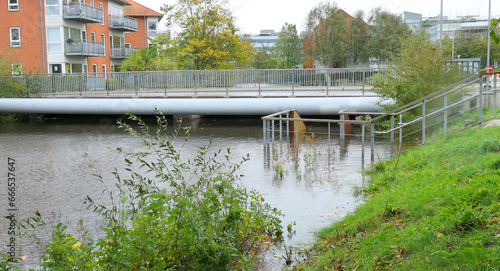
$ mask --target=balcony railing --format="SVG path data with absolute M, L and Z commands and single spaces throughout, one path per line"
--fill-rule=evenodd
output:
M 129 57 L 131 53 L 137 51 L 138 49 L 138 48 L 120 47 L 115 47 L 111 48 L 111 58 L 122 58 Z
M 98 42 L 78 41 L 67 41 L 65 44 L 65 55 L 70 56 L 105 56 L 105 51 L 104 44 Z
M 137 32 L 138 30 L 138 20 L 125 16 L 109 16 L 109 27 L 110 29 L 114 29 L 126 31 L 130 31 Z
M 86 5 L 83 3 L 68 3 L 63 5 L 63 15 L 64 19 L 69 19 L 74 20 L 85 23 L 103 23 L 103 9 Z

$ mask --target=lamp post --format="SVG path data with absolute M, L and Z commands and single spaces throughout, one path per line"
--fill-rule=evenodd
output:
M 491 0 L 489 0 L 489 4 L 488 19 L 488 28 L 487 35 L 488 39 L 487 50 L 487 67 L 489 67 L 490 63 L 490 59 L 491 41 L 490 33 L 491 31 Z

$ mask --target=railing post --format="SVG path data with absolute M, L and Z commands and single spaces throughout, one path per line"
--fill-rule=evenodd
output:
M 375 122 L 371 121 L 370 126 L 371 129 L 370 130 L 371 149 L 371 162 L 374 162 L 374 150 L 375 146 L 374 137 L 375 139 L 374 123 Z
M 283 133 L 282 128 L 282 114 L 280 114 L 279 119 L 280 117 L 279 124 L 279 128 L 280 142 L 282 141 L 282 131 Z
M 288 123 L 290 123 L 289 119 L 290 115 L 289 111 L 287 111 L 286 116 L 287 120 L 286 121 L 286 128 L 287 140 L 289 140 L 290 128 L 290 124 Z
M 263 139 L 265 146 L 267 143 L 267 121 L 265 118 L 263 121 Z
M 137 97 L 138 93 L 138 86 L 137 73 L 134 73 L 134 82 L 135 94 Z
M 328 144 L 329 146 L 331 141 L 331 137 L 330 134 L 331 136 L 330 130 L 331 132 L 331 124 L 332 123 L 328 122 Z
M 364 161 L 365 149 L 365 123 L 363 123 L 362 126 L 362 133 L 361 137 L 362 143 L 362 165 L 364 165 Z
M 338 113 L 340 113 L 340 121 L 341 119 L 340 126 L 340 139 L 343 140 L 345 139 L 345 123 L 343 121 L 345 120 L 345 116 L 343 113 L 342 115 L 343 111 L 342 111 Z
M 329 83 L 330 85 L 328 72 L 329 71 L 328 68 L 326 71 L 325 69 L 325 79 L 327 94 L 328 97 L 329 95 Z
M 193 82 L 195 91 L 194 93 L 196 97 L 197 95 L 197 72 L 195 71 L 193 71 Z
M 444 135 L 447 135 L 447 123 L 448 115 L 448 111 L 449 110 L 445 109 L 443 115 L 444 113 L 444 120 L 443 118 L 444 124 L 442 125 L 444 125 L 443 129 L 444 131 Z M 446 108 L 448 104 L 448 96 L 449 95 L 445 94 L 444 99 L 444 107 Z
M 260 97 L 261 93 L 261 77 L 260 79 L 261 75 L 261 71 L 259 71 L 257 75 L 258 85 L 258 93 L 260 94 L 258 94 Z
M 299 142 L 299 130 L 298 125 L 299 127 L 299 122 L 297 121 L 295 121 L 295 130 L 296 144 L 300 143 Z
M 366 74 L 366 70 L 363 70 L 362 77 L 362 94 L 364 97 L 365 93 L 365 86 Z
M 483 89 L 484 88 L 480 87 L 479 94 L 479 113 L 479 126 L 482 127 L 483 123 Z M 487 76 L 487 82 L 489 82 L 489 76 Z M 480 81 L 482 82 L 482 77 Z M 487 85 L 488 87 L 488 84 Z
M 275 128 L 275 124 L 274 117 L 271 121 L 271 142 L 274 143 Z
M 493 98 L 493 119 L 496 119 L 497 101 L 497 83 L 498 75 L 495 75 L 494 77 L 494 81 Z
M 83 74 L 83 72 L 80 77 L 80 83 L 79 88 L 80 96 L 82 96 L 82 91 L 84 84 L 85 76 L 86 78 L 87 74 Z
M 400 126 L 399 133 L 399 150 L 401 153 L 402 147 L 403 130 L 402 126 L 403 122 L 402 112 L 399 116 L 399 128 Z
M 391 115 L 391 144 L 395 143 L 394 142 L 394 123 L 395 125 L 394 120 L 394 115 Z
M 422 103 L 422 145 L 425 145 L 425 140 L 426 132 L 425 134 L 426 120 L 426 100 L 423 100 Z

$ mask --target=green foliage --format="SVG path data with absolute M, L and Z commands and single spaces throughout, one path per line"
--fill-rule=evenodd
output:
M 123 71 L 148 71 L 171 70 L 177 70 L 177 64 L 169 57 L 164 54 L 161 54 L 161 50 L 156 46 L 151 46 L 149 47 L 144 47 L 135 52 L 132 52 L 131 55 L 122 62 L 121 69 Z
M 486 34 L 478 34 L 462 33 L 456 37 L 454 41 L 455 53 L 455 57 L 466 58 L 481 58 L 482 65 L 486 65 L 487 53 L 487 49 L 488 43 Z M 500 45 L 495 43 L 491 43 L 490 50 L 490 63 L 500 60 Z M 452 41 L 448 41 L 447 48 L 452 48 Z
M 497 44 L 500 45 L 500 36 L 498 32 L 498 27 L 500 24 L 500 19 L 493 18 L 491 21 L 491 29 L 490 36 L 493 41 Z
M 269 69 L 273 68 L 273 61 L 271 57 L 270 49 L 268 48 L 264 48 L 261 50 L 255 50 L 254 54 L 252 56 L 251 60 L 251 64 L 252 68 L 259 69 Z
M 275 63 L 273 68 L 281 69 L 286 68 L 293 68 L 297 67 L 301 64 L 302 60 L 302 43 L 298 36 L 296 27 L 295 25 L 286 23 L 282 28 L 274 47 L 271 48 L 271 57 L 274 61 L 273 62 Z
M 459 68 L 455 66 L 447 65 L 446 53 L 442 51 L 438 44 L 432 43 L 424 33 L 413 35 L 404 41 L 402 49 L 397 54 L 392 55 L 393 61 L 385 75 L 375 77 L 370 80 L 375 80 L 376 86 L 375 90 L 382 98 L 393 101 L 393 103 L 385 106 L 391 107 L 395 106 L 399 107 L 407 104 L 424 97 L 448 85 L 458 82 L 461 78 Z
M 304 43 L 306 50 L 305 54 L 309 57 L 313 57 L 323 66 L 329 68 L 339 65 L 345 66 L 349 64 L 357 63 L 361 50 L 368 40 L 369 26 L 359 17 L 353 18 L 343 11 L 339 9 L 336 3 L 322 2 L 312 9 L 309 13 L 306 20 L 306 37 Z
M 211 153 L 210 146 L 200 147 L 196 156 L 187 160 L 182 154 L 182 146 L 187 143 L 187 138 L 178 142 L 182 129 L 178 128 L 172 133 L 167 130 L 167 120 L 162 116 L 157 117 L 158 128 L 154 131 L 138 117 L 131 115 L 130 119 L 137 122 L 141 128 L 135 129 L 125 122 L 120 122 L 121 126 L 145 145 L 146 151 L 125 155 L 125 168 L 131 175 L 124 178 L 114 171 L 116 179 L 116 189 L 106 189 L 112 202 L 112 206 L 104 206 L 87 197 L 88 206 L 105 217 L 109 224 L 104 230 L 105 235 L 95 243 L 80 241 L 73 236 L 63 232 L 64 228 L 59 226 L 47 248 L 43 266 L 50 269 L 125 270 L 248 270 L 253 263 L 258 252 L 282 239 L 281 213 L 266 203 L 262 195 L 254 191 L 250 191 L 237 184 L 238 177 L 236 173 L 242 162 L 234 164 L 230 161 L 230 149 Z
M 366 52 L 364 52 L 365 56 L 377 58 L 381 63 L 386 63 L 398 52 L 402 46 L 404 40 L 408 38 L 411 34 L 408 25 L 403 20 L 401 16 L 383 10 L 379 7 L 372 10 L 369 15 L 368 22 L 370 25 L 370 39 L 366 47 Z
M 500 127 L 479 129 L 469 129 L 459 134 L 450 135 L 435 143 L 412 149 L 397 158 L 375 164 L 371 169 L 370 174 L 371 184 L 363 191 L 369 196 L 355 212 L 337 223 L 319 233 L 319 239 L 313 247 L 309 261 L 295 269 L 300 270 L 421 270 L 492 270 L 500 265 L 500 239 L 498 239 L 500 210 L 498 193 L 500 180 L 500 172 L 498 168 L 498 154 L 500 150 Z
M 179 65 L 185 69 L 205 70 L 216 69 L 230 69 L 238 67 L 246 67 L 250 61 L 250 57 L 252 52 L 252 46 L 236 33 L 238 30 L 234 23 L 234 18 L 231 12 L 227 7 L 227 0 L 178 0 L 175 5 L 165 5 L 161 8 L 166 14 L 167 26 L 180 29 L 179 33 L 172 43 L 171 51 L 175 53 L 178 60 Z
M 25 83 L 22 77 L 12 75 L 13 70 L 13 63 L 16 63 L 15 58 L 9 54 L 4 55 L 0 55 L 0 98 L 15 98 L 28 97 L 30 94 L 30 85 Z M 16 72 L 22 73 L 22 69 Z

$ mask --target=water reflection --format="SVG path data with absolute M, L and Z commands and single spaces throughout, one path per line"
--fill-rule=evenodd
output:
M 293 246 L 312 241 L 314 232 L 354 210 L 360 201 L 353 196 L 354 189 L 365 185 L 360 172 L 363 162 L 360 137 L 348 137 L 343 141 L 325 134 L 324 127 L 315 127 L 313 133 L 305 134 L 299 145 L 289 138 L 284 137 L 267 146 L 263 146 L 262 123 L 259 118 L 229 118 L 206 117 L 186 121 L 193 126 L 189 142 L 183 149 L 183 155 L 189 156 L 195 154 L 199 146 L 206 146 L 212 140 L 212 150 L 231 148 L 233 158 L 237 160 L 249 154 L 251 159 L 241 166 L 242 184 L 249 188 L 258 190 L 271 205 L 284 212 L 283 225 L 294 222 L 296 235 L 286 243 Z M 17 124 L 0 126 L 0 158 L 2 162 L 9 157 L 15 158 L 18 163 L 19 187 L 17 201 L 21 218 L 28 218 L 36 209 L 40 212 L 49 226 L 35 231 L 33 236 L 23 238 L 21 247 L 27 258 L 22 264 L 22 268 L 36 266 L 39 257 L 53 230 L 51 226 L 61 223 L 68 225 L 68 232 L 76 232 L 78 219 L 83 219 L 90 230 L 97 233 L 103 225 L 102 219 L 85 208 L 82 203 L 86 194 L 105 203 L 107 198 L 101 194 L 103 187 L 92 174 L 100 173 L 109 186 L 113 185 L 114 179 L 111 173 L 116 169 L 125 175 L 123 158 L 113 150 L 120 146 L 126 151 L 138 151 L 143 148 L 138 141 L 116 127 L 114 117 L 88 119 L 56 119 L 44 124 L 23 125 Z M 390 149 L 378 143 L 376 151 L 382 158 L 390 156 Z M 270 258 L 276 263 L 267 264 L 268 268 L 279 268 L 284 262 L 281 257 Z M 0 243 L 5 248 L 8 236 L 6 230 L 1 230 Z M 6 197 L 1 197 L 2 216 L 6 216 Z M 1 220 L 0 229 L 7 228 L 6 220 Z M 282 167 L 282 176 L 277 175 L 277 165 Z M 0 173 L 5 176 L 5 167 L 0 167 Z

